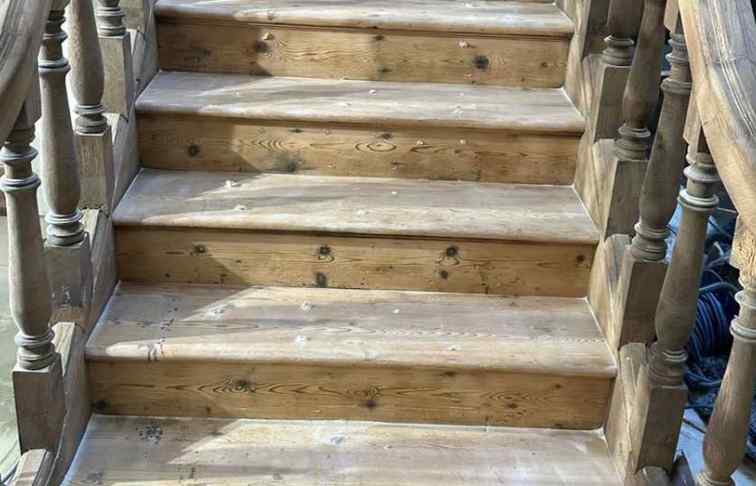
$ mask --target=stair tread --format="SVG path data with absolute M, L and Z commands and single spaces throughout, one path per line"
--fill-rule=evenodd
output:
M 187 285 L 151 285 L 121 282 L 85 350 L 89 361 L 153 361 L 260 363 L 296 363 L 332 366 L 378 366 L 447 369 L 482 369 L 522 373 L 613 378 L 616 373 L 616 364 L 585 299 L 530 297 L 507 298 L 495 296 L 447 293 L 265 287 L 241 288 Z
M 137 108 L 140 113 L 151 113 L 278 121 L 300 121 L 351 124 L 368 124 L 389 129 L 404 126 L 421 126 L 510 130 L 580 134 L 584 129 L 584 120 L 562 89 L 552 88 L 518 88 L 430 83 L 415 83 L 296 78 L 184 72 L 161 72 L 138 99 Z
M 521 35 L 567 37 L 573 34 L 574 26 L 570 19 L 554 4 L 523 1 L 475 0 L 462 1 L 416 0 L 362 0 L 358 2 L 351 0 L 266 0 L 251 2 L 247 0 L 161 0 L 156 7 L 156 14 L 161 21 L 178 19 L 196 22 L 226 22 L 256 24 L 292 25 L 307 27 L 330 27 L 366 29 L 428 31 L 445 33 L 503 35 Z
M 153 418 L 93 415 L 66 479 L 66 484 L 89 484 L 95 476 L 97 484 L 116 485 L 158 484 L 167 486 L 192 483 L 225 486 L 259 486 L 280 483 L 293 486 L 337 485 L 342 486 L 447 486 L 465 484 L 480 486 L 508 485 L 555 486 L 580 484 L 588 486 L 621 485 L 602 434 L 598 431 L 569 431 L 522 428 L 381 424 L 369 422 Z
M 338 234 L 477 239 L 493 239 L 503 241 L 543 241 L 572 244 L 596 244 L 598 233 L 573 187 L 354 177 L 176 171 L 142 169 L 114 213 L 114 224 L 123 226 L 172 227 L 256 231 L 278 231 Z

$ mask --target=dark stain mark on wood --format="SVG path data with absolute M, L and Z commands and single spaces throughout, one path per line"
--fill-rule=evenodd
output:
M 187 150 L 189 156 L 191 157 L 195 157 L 199 155 L 200 153 L 200 148 L 199 146 L 195 144 L 190 144 Z
M 326 288 L 328 285 L 327 276 L 323 273 L 318 271 L 315 275 L 315 282 L 316 286 L 322 288 Z
M 375 399 L 369 399 L 364 402 L 364 406 L 369 409 L 371 410 L 375 409 L 378 405 Z
M 484 71 L 488 69 L 490 65 L 490 61 L 488 57 L 483 55 L 479 55 L 475 57 L 473 62 L 475 67 L 480 70 Z
M 201 244 L 195 244 L 194 246 L 193 244 L 192 255 L 204 254 L 207 253 L 207 247 Z
M 385 36 L 380 34 L 376 35 L 374 37 L 375 42 L 376 41 L 383 41 L 385 38 Z
M 262 41 L 257 41 L 254 45 L 254 52 L 258 54 L 266 54 L 270 52 L 270 48 L 268 44 Z
M 107 401 L 103 400 L 99 400 L 92 404 L 92 405 L 95 411 L 102 412 L 108 409 L 109 406 Z
M 439 273 L 440 277 L 445 280 L 446 280 L 449 278 L 449 274 L 448 271 L 444 270 L 441 270 Z

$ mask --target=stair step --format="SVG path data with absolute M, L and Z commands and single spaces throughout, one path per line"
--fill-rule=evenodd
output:
M 579 139 L 584 129 L 584 121 L 562 89 L 528 89 L 438 84 L 258 77 L 245 75 L 174 72 L 160 72 L 138 100 L 141 160 L 147 168 L 299 173 L 325 175 L 396 177 L 546 184 L 572 184 Z
M 528 297 L 514 298 L 468 294 L 285 288 L 234 288 L 182 285 L 147 285 L 121 283 L 86 347 L 92 394 L 99 411 L 114 414 L 196 416 L 292 419 L 340 419 L 575 428 L 597 428 L 603 422 L 616 365 L 585 299 Z
M 585 296 L 598 233 L 573 189 L 566 186 L 536 186 L 373 178 L 169 171 L 143 169 L 114 213 L 120 276 L 125 280 L 386 289 L 459 291 L 519 295 Z
M 451 82 L 539 87 L 559 87 L 564 81 L 569 43 L 574 30 L 571 20 L 552 3 L 485 0 L 461 1 L 417 0 L 363 0 L 356 2 L 313 0 L 280 0 L 251 2 L 247 0 L 161 0 L 156 6 L 161 66 L 165 69 L 212 72 L 233 72 L 249 74 L 404 81 Z
M 482 427 L 389 425 L 366 422 L 358 423 L 307 421 L 276 421 L 115 417 L 93 415 L 65 484 L 79 485 L 94 484 L 126 486 L 152 484 L 164 486 L 194 485 L 233 486 L 267 486 L 280 483 L 290 486 L 457 486 L 462 484 L 480 486 L 574 486 L 619 486 L 622 482 L 613 466 L 604 437 L 597 431 L 580 432 Z

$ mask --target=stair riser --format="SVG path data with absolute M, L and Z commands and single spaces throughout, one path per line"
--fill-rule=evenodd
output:
M 120 279 L 135 281 L 248 285 L 309 286 L 363 289 L 392 289 L 570 297 L 585 297 L 595 246 L 591 244 L 569 244 L 489 241 L 483 240 L 467 241 L 307 235 L 295 233 L 286 234 L 178 229 L 119 227 L 117 231 L 117 249 Z
M 489 371 L 443 370 L 365 367 L 331 367 L 300 364 L 161 362 L 157 347 L 152 362 L 89 362 L 90 382 L 97 411 L 110 414 L 138 415 L 203 416 L 231 418 L 301 419 L 342 419 L 399 422 L 591 429 L 601 426 L 609 398 L 610 382 L 608 378 L 544 376 Z
M 414 178 L 559 185 L 572 184 L 579 138 L 574 135 L 546 134 L 459 129 L 421 128 L 383 128 L 296 123 L 266 124 L 238 119 L 167 115 L 139 113 L 140 150 L 143 166 L 151 168 L 251 172 L 279 172 L 300 174 Z
M 290 26 L 184 23 L 162 19 L 158 29 L 161 68 L 168 70 L 238 73 L 281 76 L 392 81 L 416 81 L 483 84 L 524 87 L 560 87 L 564 81 L 569 42 L 567 37 L 506 36 L 490 37 L 475 35 L 467 36 L 439 33 L 416 33 L 358 29 L 303 28 Z

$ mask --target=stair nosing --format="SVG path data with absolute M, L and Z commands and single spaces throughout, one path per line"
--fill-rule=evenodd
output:
M 586 298 L 550 297 L 527 296 L 521 297 L 425 291 L 332 289 L 304 288 L 272 286 L 240 286 L 222 287 L 215 285 L 177 284 L 156 284 L 120 281 L 85 346 L 86 361 L 105 363 L 144 362 L 147 366 L 162 363 L 214 363 L 256 365 L 268 364 L 296 366 L 351 368 L 407 369 L 470 372 L 496 372 L 514 374 L 610 379 L 616 377 L 617 365 Z M 129 292 L 137 292 L 135 299 L 143 292 L 147 295 L 175 295 L 188 291 L 209 293 L 213 298 L 233 292 L 273 292 L 273 296 L 284 293 L 290 299 L 306 294 L 314 307 L 327 306 L 329 301 L 318 301 L 324 295 L 374 297 L 375 303 L 394 306 L 411 305 L 422 307 L 430 302 L 422 298 L 437 298 L 448 306 L 475 305 L 488 301 L 492 304 L 509 305 L 517 301 L 517 308 L 538 309 L 546 303 L 555 307 L 543 312 L 553 316 L 561 313 L 563 308 L 560 304 L 568 305 L 574 319 L 581 321 L 586 327 L 581 332 L 594 327 L 595 333 L 592 338 L 584 337 L 596 356 L 603 354 L 603 366 L 580 367 L 578 357 L 569 357 L 567 361 L 572 366 L 566 369 L 564 360 L 554 363 L 520 363 L 503 360 L 499 363 L 449 362 L 445 357 L 434 354 L 420 357 L 410 354 L 399 357 L 365 358 L 346 353 L 324 356 L 316 356 L 319 352 L 302 347 L 299 355 L 262 350 L 259 355 L 248 355 L 233 349 L 225 353 L 209 352 L 223 347 L 225 343 L 206 343 L 196 336 L 177 336 L 183 340 L 197 339 L 194 344 L 173 344 L 169 355 L 158 355 L 146 349 L 153 338 L 114 349 L 97 343 L 108 327 L 129 325 L 128 321 L 116 324 L 112 319 L 119 315 L 112 308 L 118 301 L 129 300 Z M 501 323 L 501 338 L 507 337 L 507 330 L 522 324 Z M 522 342 L 528 346 L 538 346 L 539 341 L 528 338 Z M 294 332 L 313 332 L 305 325 Z M 400 300 L 402 296 L 418 299 L 405 302 Z M 375 318 L 378 314 L 368 314 L 365 318 Z M 507 353 L 507 346 L 502 346 L 501 353 Z M 249 318 L 249 325 L 256 320 L 255 316 Z M 205 322 L 198 317 L 194 322 Z M 158 347 L 166 345 L 164 340 Z
M 387 129 L 396 128 L 474 129 L 478 130 L 559 135 L 567 137 L 576 137 L 585 132 L 585 120 L 566 94 L 564 88 L 527 88 L 500 86 L 483 86 L 459 84 L 445 84 L 422 82 L 404 82 L 357 80 L 340 80 L 305 78 L 282 76 L 262 76 L 228 73 L 212 73 L 181 71 L 161 71 L 150 83 L 136 101 L 137 114 L 197 117 L 242 120 L 246 122 L 291 123 L 305 123 L 348 126 L 383 126 Z M 547 120 L 534 121 L 517 119 L 501 120 L 487 120 L 480 117 L 470 116 L 466 119 L 459 117 L 455 119 L 434 117 L 424 118 L 411 118 L 398 116 L 366 114 L 361 117 L 359 113 L 349 114 L 341 111 L 337 114 L 324 113 L 320 111 L 309 113 L 292 113 L 285 108 L 274 109 L 270 111 L 245 112 L 224 106 L 204 103 L 184 105 L 165 103 L 160 94 L 162 89 L 155 86 L 164 79 L 179 76 L 194 80 L 215 79 L 258 81 L 275 80 L 285 80 L 309 87 L 319 83 L 332 86 L 339 84 L 356 87 L 364 87 L 365 93 L 388 88 L 409 90 L 434 89 L 456 90 L 462 92 L 497 93 L 510 95 L 527 93 L 537 100 L 540 94 L 561 95 L 564 113 L 573 119 L 558 123 Z M 538 110 L 538 105 L 533 105 L 533 109 Z M 455 104 L 449 101 L 450 108 Z M 185 97 L 191 100 L 197 97 Z
M 242 233 L 257 233 L 331 235 L 380 238 L 514 242 L 526 242 L 531 244 L 595 246 L 599 240 L 599 234 L 573 186 L 497 183 L 482 183 L 467 181 L 434 181 L 430 180 L 371 177 L 299 175 L 268 173 L 259 174 L 204 171 L 178 171 L 142 168 L 112 214 L 113 226 L 135 228 L 191 229 Z M 229 187 L 228 182 L 263 180 L 297 181 L 295 187 L 305 182 L 313 183 L 314 193 L 318 191 L 318 182 L 327 182 L 353 188 L 359 183 L 374 185 L 384 184 L 386 195 L 394 187 L 410 193 L 429 187 L 436 189 L 459 188 L 480 191 L 500 189 L 503 196 L 508 191 L 541 191 L 545 197 L 559 194 L 576 204 L 580 211 L 574 215 L 577 227 L 571 227 L 568 233 L 509 227 L 496 227 L 482 231 L 479 224 L 472 228 L 465 228 L 464 224 L 444 222 L 411 227 L 389 224 L 376 218 L 387 218 L 389 213 L 375 212 L 371 209 L 354 221 L 341 221 L 337 227 L 329 226 L 326 219 L 315 223 L 311 215 L 288 213 L 271 213 L 249 216 L 246 205 L 240 210 L 231 206 L 215 211 L 212 218 L 207 215 L 209 208 L 203 208 L 193 213 L 173 214 L 169 212 L 162 214 L 147 211 L 140 200 L 140 184 L 148 184 L 161 178 L 194 179 L 206 184 L 225 181 L 225 190 L 234 191 L 235 187 Z M 502 216 L 516 214 L 517 207 L 507 208 L 474 208 L 481 213 L 500 211 Z M 529 224 L 545 228 L 549 228 L 557 216 L 553 216 L 542 223 L 535 223 L 526 217 Z M 458 209 L 439 207 L 439 214 L 449 215 Z M 484 199 L 487 193 L 483 192 L 474 196 Z
M 499 8 L 510 8 L 514 6 L 527 6 L 552 16 L 553 25 L 549 27 L 530 25 L 514 22 L 498 24 L 476 29 L 471 24 L 465 28 L 427 22 L 417 24 L 402 22 L 400 18 L 386 19 L 377 19 L 373 17 L 370 22 L 359 16 L 335 18 L 322 17 L 318 19 L 310 16 L 300 16 L 290 13 L 263 12 L 253 13 L 246 17 L 238 13 L 243 7 L 232 8 L 222 11 L 206 7 L 203 11 L 185 3 L 170 4 L 164 1 L 156 3 L 155 14 L 158 22 L 182 24 L 203 24 L 284 27 L 308 29 L 322 29 L 393 32 L 404 32 L 416 34 L 428 33 L 438 35 L 488 37 L 529 37 L 559 40 L 569 39 L 576 33 L 573 21 L 557 6 L 551 3 L 529 2 L 516 1 L 508 2 Z M 491 15 L 491 11 L 480 13 Z

